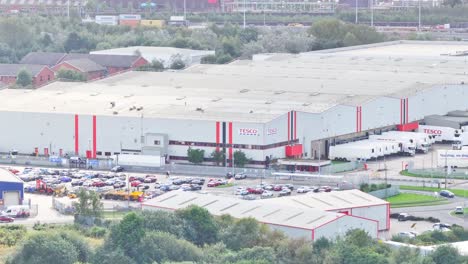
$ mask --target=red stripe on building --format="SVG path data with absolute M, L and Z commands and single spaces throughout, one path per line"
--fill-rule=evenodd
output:
M 360 107 L 356 106 L 356 132 L 359 132 L 359 108 Z
M 232 162 L 233 154 L 233 136 L 233 127 L 232 122 L 229 122 L 228 132 L 229 134 L 229 150 L 229 154 L 230 166 L 233 166 Z
M 287 125 L 287 129 L 288 139 L 287 139 L 289 143 L 290 139 L 290 112 L 288 112 Z
M 400 123 L 402 126 L 403 122 L 403 99 L 400 99 Z
M 216 149 L 217 153 L 219 151 L 220 137 L 220 122 L 216 122 Z
M 410 99 L 406 98 L 406 123 L 410 122 L 409 121 L 409 100 Z
M 77 115 L 75 115 L 75 127 L 74 125 L 75 131 L 75 154 L 78 155 L 79 153 L 79 116 Z
M 96 117 L 97 116 L 93 115 L 92 123 L 93 129 L 93 133 L 92 138 L 93 136 L 93 142 L 92 157 L 95 158 L 96 158 L 97 142 L 97 136 Z
M 297 137 L 296 134 L 297 136 L 296 131 L 297 117 L 297 113 L 298 112 L 294 111 L 294 139 L 293 137 L 294 141 Z
M 362 106 L 359 106 L 359 132 L 363 131 L 362 130 Z

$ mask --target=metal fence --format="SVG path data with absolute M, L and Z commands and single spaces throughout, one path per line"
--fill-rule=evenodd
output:
M 364 168 L 364 163 L 356 162 L 345 162 L 347 163 L 342 163 L 334 164 L 321 168 L 321 173 L 326 174 L 331 174 L 349 171 L 351 171 Z
M 400 193 L 400 191 L 399 186 L 391 186 L 390 188 L 378 190 L 377 191 L 369 192 L 369 194 L 381 199 L 384 199 L 388 197 L 394 196 Z
M 456 179 L 468 179 L 468 170 L 466 169 L 459 169 L 457 168 L 448 170 L 444 168 L 434 168 L 420 169 L 408 168 L 408 173 L 419 175 L 429 178 L 444 178 L 446 177 L 451 179 L 455 178 Z
M 67 203 L 55 198 L 56 197 L 52 197 L 52 202 L 53 208 L 62 214 L 69 215 L 70 215 L 74 214 L 75 210 L 72 204 L 71 203 Z

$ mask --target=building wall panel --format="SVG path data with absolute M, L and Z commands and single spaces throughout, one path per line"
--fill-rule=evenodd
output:
M 340 218 L 315 229 L 314 234 L 314 241 L 322 237 L 333 240 L 337 237 L 342 237 L 349 231 L 355 229 L 361 229 L 365 231 L 373 238 L 377 238 L 378 234 L 377 229 L 377 222 L 349 216 L 344 216 Z

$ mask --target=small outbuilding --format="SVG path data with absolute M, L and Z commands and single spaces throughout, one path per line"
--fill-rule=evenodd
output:
M 0 208 L 9 206 L 14 205 L 18 205 L 22 204 L 24 197 L 23 181 L 17 177 L 12 173 L 6 169 L 0 168 Z

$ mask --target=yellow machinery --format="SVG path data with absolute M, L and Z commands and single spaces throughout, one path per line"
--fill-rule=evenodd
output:
M 120 190 L 115 191 L 111 191 L 104 194 L 104 199 L 118 200 L 122 200 L 124 201 L 126 200 L 137 201 L 142 197 L 144 193 L 140 191 L 134 191 L 130 193 Z

